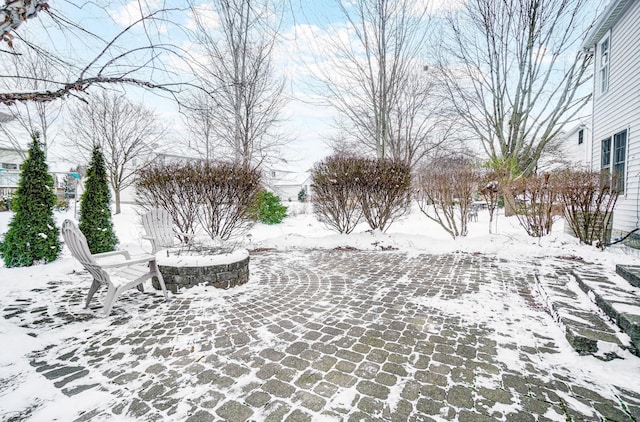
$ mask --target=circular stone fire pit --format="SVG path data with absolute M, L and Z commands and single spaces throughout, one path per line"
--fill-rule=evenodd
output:
M 175 293 L 181 288 L 189 288 L 200 284 L 204 284 L 223 289 L 240 285 L 247 283 L 249 278 L 249 253 L 246 249 L 226 250 L 218 248 L 196 247 L 185 247 L 183 248 L 175 248 L 159 251 L 156 256 L 159 269 L 164 279 L 167 289 Z M 160 288 L 158 281 L 154 277 L 153 284 L 155 288 Z

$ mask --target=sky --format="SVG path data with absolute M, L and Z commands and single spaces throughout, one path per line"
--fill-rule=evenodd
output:
M 345 26 L 345 21 L 334 1 L 282 0 L 282 22 L 278 47 L 274 53 L 279 72 L 287 78 L 285 93 L 288 100 L 282 115 L 285 121 L 282 127 L 292 141 L 279 155 L 283 160 L 281 167 L 304 171 L 330 152 L 325 142 L 334 132 L 332 123 L 337 113 L 325 105 L 312 87 L 313 82 L 309 75 L 313 68 L 328 64 L 323 57 L 319 57 L 318 52 L 324 50 L 330 39 L 328 28 L 340 32 Z M 54 20 L 44 14 L 22 26 L 20 30 L 40 40 L 41 44 L 54 50 L 71 61 L 75 58 L 90 57 L 102 44 L 98 41 L 92 41 L 79 30 L 69 30 L 69 26 L 62 32 L 57 29 L 60 21 L 65 19 L 91 31 L 105 39 L 109 39 L 132 23 L 140 13 L 138 0 L 100 1 L 94 2 L 61 2 L 53 6 Z M 133 100 L 141 102 L 158 114 L 163 125 L 171 129 L 165 140 L 165 146 L 171 149 L 186 138 L 186 130 L 176 102 L 165 94 L 127 87 L 112 87 L 108 89 L 125 90 Z M 173 9 L 166 15 L 167 19 L 150 29 L 160 42 L 188 47 L 185 30 L 193 27 L 190 14 L 185 8 L 183 1 L 162 2 L 158 0 L 140 0 L 152 11 L 162 4 Z M 63 130 L 65 112 L 54 129 L 57 147 L 52 155 L 64 161 L 68 159 L 71 153 L 62 146 L 68 135 Z M 437 15 L 446 10 L 459 8 L 464 0 L 418 0 L 415 5 L 427 2 L 433 14 Z M 146 33 L 140 28 L 134 28 L 119 41 L 121 45 L 130 48 L 145 41 Z M 165 70 L 180 71 L 175 58 L 165 62 Z M 216 17 L 212 12 L 207 15 L 215 27 Z M 66 100 L 67 105 L 73 104 L 77 99 Z M 600 5 L 600 0 L 593 0 L 594 4 Z

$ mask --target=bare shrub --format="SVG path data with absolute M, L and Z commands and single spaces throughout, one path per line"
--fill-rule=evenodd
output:
M 600 172 L 588 170 L 567 170 L 559 173 L 558 177 L 561 181 L 558 191 L 559 200 L 563 208 L 564 215 L 567 222 L 580 241 L 590 245 L 595 241 L 603 245 L 606 240 L 606 226 L 617 201 L 619 193 L 617 189 L 618 183 L 608 181 L 604 181 Z
M 492 233 L 492 225 L 495 219 L 497 220 L 497 211 L 500 194 L 500 190 L 499 175 L 493 171 L 486 171 L 482 177 L 482 182 L 483 186 L 480 191 L 487 204 L 487 206 L 489 213 L 489 233 Z
M 549 173 L 541 175 L 534 175 L 517 179 L 509 183 L 507 189 L 514 194 L 514 206 L 518 220 L 530 236 L 535 237 L 541 237 L 550 233 L 555 215 L 559 215 L 559 211 L 557 199 L 557 177 L 551 177 Z
M 225 163 L 207 163 L 198 164 L 198 173 L 196 179 L 197 190 L 202 206 L 198 215 L 198 219 L 206 233 L 213 239 L 227 240 L 239 231 L 243 231 L 249 228 L 252 222 L 249 211 L 262 187 L 260 174 L 257 170 L 237 164 Z
M 454 238 L 468 235 L 468 219 L 473 193 L 477 190 L 480 177 L 479 171 L 472 163 L 462 158 L 453 158 L 426 165 L 418 169 L 415 184 L 415 198 L 422 213 L 445 229 Z
M 371 229 L 378 229 L 384 232 L 389 228 L 391 224 L 409 212 L 411 203 L 411 196 L 410 192 L 411 182 L 410 168 L 408 164 L 386 159 L 363 159 L 355 159 L 358 166 L 357 177 L 355 183 L 357 187 L 363 215 Z
M 196 164 L 186 163 L 171 163 L 169 164 L 159 164 L 139 169 L 136 176 L 136 194 L 141 205 L 146 209 L 153 207 L 163 208 L 170 214 L 179 233 L 194 233 L 195 225 L 197 219 L 199 204 L 197 185 L 199 168 Z M 179 239 L 185 242 L 189 239 Z
M 319 220 L 331 229 L 347 234 L 351 233 L 362 218 L 362 208 L 359 199 L 356 185 L 359 169 L 359 163 L 357 159 L 341 155 L 334 155 L 314 165 L 311 175 L 311 188 L 313 192 L 311 199 L 314 213 Z

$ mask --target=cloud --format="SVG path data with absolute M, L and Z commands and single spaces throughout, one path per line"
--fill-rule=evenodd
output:
M 189 11 L 188 16 L 189 14 L 186 24 L 186 28 L 190 30 L 194 30 L 198 29 L 198 23 L 206 29 L 212 30 L 216 30 L 220 28 L 220 18 L 214 7 L 211 3 L 205 3 L 197 6 L 192 10 Z
M 112 5 L 107 11 L 113 20 L 118 24 L 124 27 L 130 26 L 144 17 L 162 8 L 164 4 L 159 0 L 132 0 L 127 3 L 118 5 Z

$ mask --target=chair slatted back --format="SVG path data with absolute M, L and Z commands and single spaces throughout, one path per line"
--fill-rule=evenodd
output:
M 153 245 L 153 253 L 160 249 L 173 247 L 174 241 L 173 220 L 169 212 L 161 208 L 152 208 L 142 217 L 142 221 L 145 232 L 145 234 L 154 238 Z
M 96 280 L 102 283 L 108 282 L 109 277 L 107 273 L 100 267 L 92 256 L 86 238 L 73 222 L 67 219 L 63 222 L 61 230 L 65 243 L 70 250 L 72 254 L 94 278 Z

